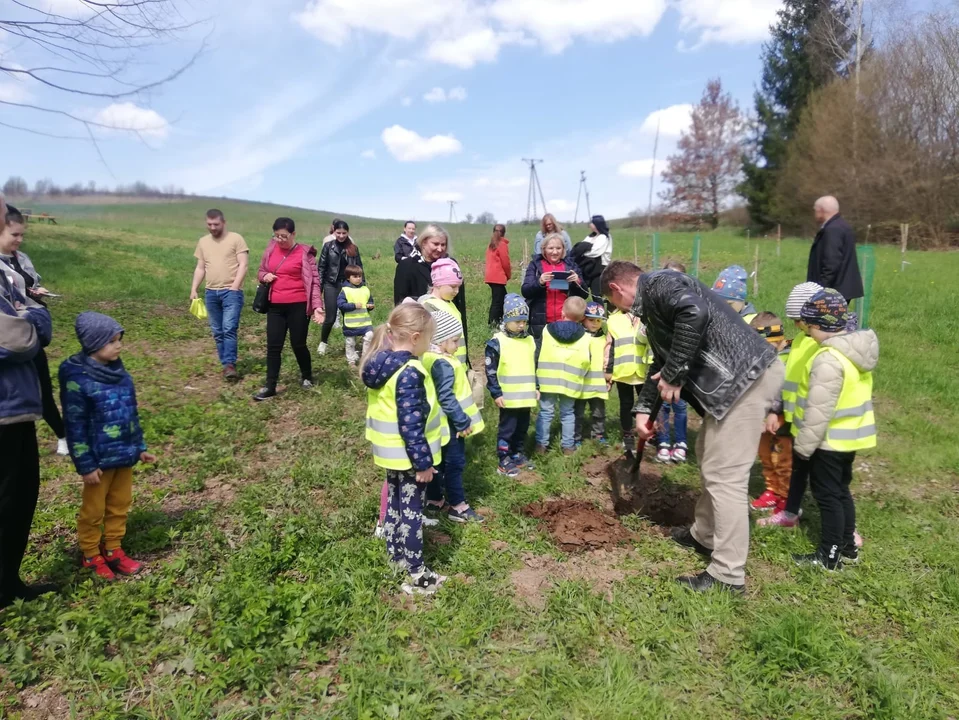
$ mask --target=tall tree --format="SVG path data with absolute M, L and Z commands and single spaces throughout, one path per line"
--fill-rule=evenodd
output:
M 720 211 L 724 202 L 735 192 L 740 175 L 744 128 L 744 119 L 739 107 L 728 93 L 723 93 L 720 79 L 715 79 L 708 82 L 700 102 L 692 111 L 690 129 L 683 132 L 678 142 L 679 152 L 669 157 L 662 178 L 669 187 L 660 196 L 671 209 L 702 217 L 707 216 L 713 229 L 718 226 Z
M 838 76 L 845 76 L 850 70 L 849 58 L 854 55 L 855 35 L 848 30 L 853 27 L 846 0 L 784 0 L 776 24 L 771 27 L 771 38 L 763 47 L 764 66 L 760 88 L 755 95 L 755 113 L 752 136 L 742 161 L 744 179 L 737 191 L 746 199 L 752 221 L 761 226 L 770 226 L 775 222 L 773 202 L 777 174 L 784 163 L 789 141 L 794 137 L 803 110 L 811 93 Z

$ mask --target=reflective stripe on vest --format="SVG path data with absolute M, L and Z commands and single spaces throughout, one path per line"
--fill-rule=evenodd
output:
M 500 355 L 497 376 L 503 396 L 505 408 L 531 408 L 537 405 L 535 353 L 535 342 L 532 337 L 512 338 L 501 331 L 493 335 L 500 345 Z
M 453 316 L 462 323 L 462 316 L 458 308 L 451 302 L 433 296 L 429 296 L 423 300 L 423 304 L 430 309 L 445 312 Z M 458 346 L 455 355 L 464 365 L 468 365 L 468 358 L 465 340 L 465 336 L 461 335 L 459 339 Z
M 758 313 L 752 313 L 741 316 L 746 323 L 749 324 L 758 316 Z
M 442 443 L 442 419 L 434 385 L 428 372 L 419 360 L 412 359 L 393 375 L 385 385 L 377 389 L 367 389 L 368 404 L 366 428 L 366 439 L 371 441 L 375 465 L 394 470 L 412 470 L 412 464 L 406 450 L 405 442 L 399 432 L 398 415 L 396 400 L 396 388 L 399 377 L 406 367 L 412 367 L 423 376 L 429 408 L 425 435 L 433 456 L 433 464 L 438 465 L 442 459 L 441 449 Z
M 356 287 L 351 285 L 349 286 L 344 286 L 342 290 L 347 302 L 353 304 L 357 309 L 343 313 L 343 319 L 345 328 L 356 329 L 372 326 L 372 320 L 369 312 L 366 307 L 370 300 L 371 296 L 371 292 L 368 287 L 364 286 Z
M 585 379 L 582 397 L 584 399 L 595 398 L 608 399 L 607 385 L 605 377 L 605 356 L 606 336 L 596 337 L 587 336 L 589 340 L 590 354 L 590 363 L 588 372 Z
M 456 400 L 470 420 L 471 436 L 478 434 L 485 429 L 485 424 L 479 409 L 473 398 L 471 386 L 468 379 L 465 367 L 457 358 L 428 351 L 424 355 L 423 364 L 431 374 L 434 363 L 440 360 L 447 362 L 454 372 L 453 392 Z M 444 446 L 448 441 L 451 433 L 447 422 L 443 422 L 443 428 Z
M 590 366 L 590 337 L 585 335 L 575 342 L 566 344 L 558 342 L 547 330 L 543 333 L 539 359 L 536 370 L 536 376 L 541 393 L 556 394 L 578 399 L 583 396 L 584 382 Z
M 630 316 L 618 310 L 610 314 L 607 324 L 608 332 L 613 337 L 612 349 L 613 357 L 612 378 L 614 382 L 625 382 L 629 384 L 640 384 L 645 381 L 646 368 L 648 364 L 646 356 L 646 345 L 639 342 L 637 331 L 634 327 Z
M 800 380 L 812 355 L 816 353 L 819 348 L 818 344 L 804 332 L 795 339 L 787 356 L 786 362 L 785 377 L 782 394 L 784 420 L 789 423 L 793 423 Z

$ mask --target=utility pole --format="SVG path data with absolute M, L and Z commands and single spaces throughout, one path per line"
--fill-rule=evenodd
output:
M 659 138 L 660 134 L 660 130 L 661 118 L 657 121 L 657 130 L 654 143 L 652 168 L 651 169 L 648 207 L 647 214 L 647 228 L 651 230 L 652 222 L 651 224 L 653 196 L 653 190 L 655 179 L 655 172 Z
M 542 163 L 543 159 L 533 159 L 523 158 L 522 162 L 529 165 L 530 171 L 530 176 L 528 192 L 527 205 L 526 221 L 529 222 L 535 217 L 539 218 L 539 213 L 537 205 L 537 191 L 543 208 L 543 213 L 547 212 L 545 199 L 542 192 L 536 167 L 536 165 Z
M 586 171 L 582 169 L 577 199 L 576 209 L 574 215 L 574 224 L 577 222 L 580 203 L 580 198 L 582 194 L 585 194 L 587 213 L 590 218 L 591 214 L 588 189 L 586 181 Z
M 449 200 L 448 202 L 450 210 L 449 215 L 449 223 L 453 224 L 455 216 L 455 206 L 458 202 L 454 200 Z

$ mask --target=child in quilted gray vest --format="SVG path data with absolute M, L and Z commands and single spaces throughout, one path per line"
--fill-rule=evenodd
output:
M 58 373 L 70 455 L 84 482 L 82 502 L 78 516 L 78 538 L 85 568 L 91 569 L 101 579 L 114 580 L 116 573 L 131 575 L 140 572 L 142 565 L 125 554 L 121 547 L 132 498 L 133 466 L 140 462 L 153 463 L 157 458 L 147 451 L 139 421 L 134 383 L 120 359 L 124 330 L 115 319 L 99 313 L 85 311 L 77 317 L 75 329 L 83 351 L 62 362 Z

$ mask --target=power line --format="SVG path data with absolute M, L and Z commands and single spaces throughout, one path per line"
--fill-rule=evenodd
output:
M 547 212 L 546 204 L 540 184 L 536 165 L 542 163 L 543 159 L 533 159 L 523 158 L 522 162 L 528 164 L 530 169 L 530 176 L 527 201 L 527 206 L 526 221 L 529 222 L 535 218 L 539 218 L 539 213 L 537 205 L 537 191 L 543 208 L 543 213 Z
M 592 217 L 590 208 L 589 195 L 586 179 L 586 171 L 582 169 L 577 199 L 576 209 L 574 215 L 574 225 L 577 221 L 581 195 L 585 194 L 587 213 L 589 217 Z
M 449 200 L 448 203 L 450 208 L 449 217 L 449 223 L 453 223 L 456 217 L 455 210 L 455 206 L 458 201 L 453 200 Z

